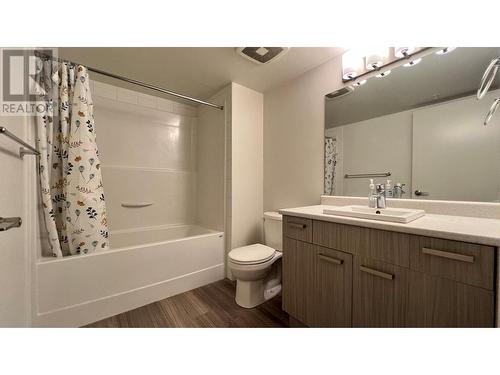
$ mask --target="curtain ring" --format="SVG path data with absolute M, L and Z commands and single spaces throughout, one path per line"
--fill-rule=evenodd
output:
M 490 108 L 488 114 L 487 114 L 483 125 L 486 126 L 493 116 L 496 111 L 500 105 L 500 98 L 496 98 Z
M 496 74 L 500 64 L 500 56 L 492 60 L 485 71 L 481 80 L 479 88 L 476 95 L 478 100 L 483 98 L 485 96 L 494 80 Z

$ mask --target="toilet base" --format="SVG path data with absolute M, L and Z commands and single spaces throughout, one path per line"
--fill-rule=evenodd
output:
M 247 281 L 237 280 L 235 302 L 240 306 L 246 308 L 252 308 L 257 306 L 265 302 L 264 289 L 264 284 L 263 280 L 253 281 Z
M 276 285 L 269 289 L 265 289 L 265 283 L 261 281 L 245 281 L 237 280 L 235 302 L 240 306 L 246 308 L 253 308 L 278 295 L 282 289 L 281 284 Z
M 253 308 L 276 296 L 281 290 L 281 253 L 278 253 L 272 264 L 270 267 L 256 270 L 245 270 L 244 273 L 242 268 L 236 269 L 232 269 L 237 271 L 235 276 L 237 280 L 236 285 L 236 289 L 235 302 L 240 306 L 246 308 Z M 250 273 L 254 277 L 248 277 Z

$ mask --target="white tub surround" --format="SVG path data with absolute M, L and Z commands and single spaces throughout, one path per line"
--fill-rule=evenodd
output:
M 83 256 L 76 256 L 57 259 L 47 258 L 36 265 L 37 284 L 36 291 L 36 304 L 33 319 L 33 326 L 44 327 L 77 327 L 93 322 L 220 280 L 224 277 L 224 239 L 222 233 L 195 226 L 178 226 L 170 228 L 134 230 L 111 233 L 111 244 L 118 247 L 105 252 L 98 252 Z
M 345 224 L 411 234 L 433 237 L 500 247 L 500 219 L 482 218 L 466 216 L 443 215 L 428 213 L 424 216 L 409 223 L 405 224 L 347 217 L 324 214 L 322 209 L 342 206 L 340 205 L 317 205 L 303 207 L 284 209 L 278 211 L 284 215 L 289 215 Z
M 147 227 L 196 223 L 196 182 L 197 178 L 196 157 L 196 143 L 197 111 L 195 107 L 125 89 L 95 81 L 93 85 L 96 122 L 99 123 L 99 142 L 103 179 L 106 190 L 106 199 L 110 232 Z M 126 207 L 122 204 L 147 202 L 154 203 L 148 206 L 137 208 Z

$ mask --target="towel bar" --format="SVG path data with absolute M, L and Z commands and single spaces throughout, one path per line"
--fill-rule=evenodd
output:
M 391 172 L 385 172 L 383 173 L 375 173 L 357 174 L 346 174 L 345 173 L 344 178 L 361 178 L 380 177 L 387 177 L 391 176 Z
M 20 144 L 25 147 L 23 147 L 19 148 L 19 154 L 22 159 L 27 154 L 31 155 L 35 155 L 39 156 L 40 152 L 19 138 L 9 131 L 4 127 L 0 127 L 0 134 L 3 134 L 9 138 Z

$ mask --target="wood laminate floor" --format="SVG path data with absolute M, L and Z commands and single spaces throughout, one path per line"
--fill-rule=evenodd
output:
M 177 327 L 192 328 L 215 327 L 219 328 L 232 327 L 288 327 L 289 321 L 288 316 L 281 308 L 281 295 L 276 297 L 253 309 L 245 309 L 238 306 L 234 301 L 235 289 L 235 283 L 227 279 L 219 281 L 151 304 L 87 325 L 87 327 L 98 328 L 112 328 Z

